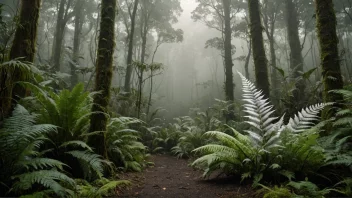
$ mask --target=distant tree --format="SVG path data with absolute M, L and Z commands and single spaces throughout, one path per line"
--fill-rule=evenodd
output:
M 299 78 L 303 72 L 304 61 L 302 55 L 302 49 L 299 34 L 299 19 L 296 2 L 292 0 L 286 0 L 286 16 L 288 37 L 288 41 L 290 49 L 290 66 L 292 74 L 292 78 L 295 79 Z M 292 104 L 296 104 L 297 110 L 301 108 L 304 98 L 305 83 L 301 78 L 296 85 L 296 89 L 294 90 L 292 100 L 293 100 Z
M 196 21 L 202 21 L 210 28 L 218 30 L 221 34 L 221 38 L 217 37 L 210 39 L 206 42 L 206 47 L 212 47 L 217 49 L 221 51 L 223 57 L 225 72 L 225 96 L 226 100 L 233 101 L 234 99 L 234 90 L 235 86 L 233 80 L 233 70 L 232 72 L 233 63 L 232 56 L 234 53 L 235 46 L 231 43 L 233 32 L 235 25 L 234 19 L 236 18 L 236 14 L 244 9 L 244 5 L 241 1 L 219 0 L 197 0 L 198 4 L 196 8 L 192 13 L 192 18 Z M 227 116 L 229 120 L 233 119 L 233 113 L 231 113 Z
M 83 12 L 84 0 L 77 0 L 74 9 L 74 27 L 75 25 L 73 44 L 73 50 L 72 63 L 70 64 L 71 70 L 71 87 L 74 87 L 78 82 L 78 78 L 76 70 L 77 65 L 79 65 L 79 56 L 81 36 L 82 31 L 82 27 L 84 19 Z
M 270 96 L 270 86 L 268 76 L 267 60 L 265 52 L 264 44 L 263 39 L 263 28 L 261 22 L 259 0 L 248 0 L 249 15 L 250 27 L 250 34 L 252 42 L 253 52 L 253 56 L 255 68 L 255 74 L 256 82 L 258 89 L 262 90 L 265 96 L 268 97 Z
M 41 0 L 21 0 L 21 8 L 19 18 L 19 20 L 13 42 L 10 52 L 10 59 L 22 58 L 20 61 L 33 62 L 36 50 L 36 45 L 37 27 L 39 16 L 39 11 L 41 3 Z M 9 115 L 12 107 L 16 104 L 17 100 L 25 96 L 26 94 L 25 90 L 19 85 L 14 85 L 15 82 L 20 81 L 26 80 L 20 69 L 16 67 L 16 68 L 9 73 L 9 70 L 3 69 L 0 70 L 0 119 L 1 120 Z
M 263 22 L 265 32 L 268 39 L 270 51 L 270 67 L 269 67 L 271 71 L 271 82 L 272 100 L 275 105 L 276 103 L 277 105 L 279 96 L 278 95 L 278 91 L 279 85 L 277 73 L 277 59 L 275 47 L 275 34 L 277 22 L 279 19 L 281 14 L 280 9 L 281 4 L 277 4 L 275 0 L 264 0 L 262 4 Z
M 91 119 L 90 132 L 100 132 L 96 134 L 89 137 L 89 143 L 95 148 L 97 153 L 103 156 L 107 157 L 107 153 L 105 141 L 105 133 L 107 125 L 107 109 L 109 104 L 111 83 L 112 77 L 112 73 L 113 57 L 115 45 L 115 29 L 116 7 L 116 0 L 101 0 L 101 18 L 99 36 L 96 69 L 95 91 L 101 91 L 101 93 L 94 95 L 94 103 L 92 108 L 92 112 L 100 112 L 91 115 Z
M 316 9 L 317 29 L 318 36 L 320 45 L 321 57 L 321 62 L 323 81 L 324 88 L 323 95 L 323 102 L 335 102 L 335 108 L 338 104 L 338 102 L 343 100 L 342 96 L 338 94 L 331 92 L 331 90 L 342 89 L 343 87 L 343 82 L 341 74 L 339 57 L 338 50 L 338 38 L 336 32 L 336 16 L 334 10 L 334 6 L 332 0 L 315 0 Z M 330 108 L 329 111 L 325 111 L 323 115 L 324 118 L 327 119 L 333 116 L 337 109 Z
M 136 17 L 139 1 L 140 0 L 134 0 L 133 10 L 131 13 L 131 9 L 132 8 L 128 7 L 128 13 L 131 21 L 131 25 L 128 37 L 128 46 L 127 65 L 125 77 L 125 82 L 124 86 L 125 92 L 130 92 L 131 90 L 131 77 L 133 68 L 132 67 L 133 49 L 133 42 L 135 30 L 135 25 Z
M 56 71 L 60 71 L 60 66 L 62 54 L 62 48 L 64 40 L 65 31 L 67 23 L 73 16 L 75 14 L 71 10 L 74 5 L 74 1 L 72 0 L 61 0 L 59 4 L 58 5 L 58 9 L 56 25 L 56 29 L 54 35 L 54 43 L 53 45 L 51 62 L 52 62 L 54 70 Z

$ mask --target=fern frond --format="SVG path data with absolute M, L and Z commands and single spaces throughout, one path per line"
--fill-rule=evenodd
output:
M 69 146 L 75 147 L 79 147 L 85 149 L 86 149 L 91 152 L 93 152 L 92 148 L 84 142 L 82 141 L 76 140 L 72 140 L 74 141 L 70 141 L 64 142 L 61 146 L 60 144 L 59 148 L 64 147 L 71 147 Z
M 102 176 L 104 171 L 103 164 L 104 160 L 102 160 L 101 156 L 97 154 L 87 151 L 80 151 L 76 150 L 67 152 L 66 153 L 84 162 L 90 168 L 100 177 Z
M 41 171 L 36 171 L 16 176 L 14 176 L 14 179 L 18 179 L 19 181 L 14 184 L 13 189 L 14 191 L 18 192 L 27 190 L 31 189 L 34 184 L 39 184 L 54 191 L 58 196 L 64 197 L 66 194 L 66 188 L 61 185 L 60 183 L 70 186 L 73 189 L 75 185 L 75 181 L 66 175 L 55 170 L 39 170 Z
M 271 117 L 275 110 L 273 110 L 273 105 L 269 105 L 268 99 L 264 99 L 264 96 L 261 91 L 257 90 L 254 84 L 247 79 L 240 73 L 238 72 L 242 80 L 243 100 L 247 103 L 243 105 L 248 116 L 244 116 L 250 120 L 248 121 L 244 121 L 253 127 L 253 130 L 246 130 L 253 143 L 255 147 L 260 148 L 269 149 L 281 146 L 280 145 L 280 133 L 279 129 L 281 128 L 283 117 L 278 122 L 274 123 L 274 121 L 278 119 L 278 117 Z
M 312 122 L 319 120 L 318 114 L 319 114 L 321 110 L 322 110 L 327 106 L 331 105 L 333 103 L 319 103 L 321 104 L 312 105 L 305 108 L 300 111 L 302 112 L 298 112 L 293 118 L 290 118 L 289 122 L 286 126 L 287 128 L 293 132 L 297 132 L 295 133 L 301 132 L 307 129 L 311 128 L 314 123 Z

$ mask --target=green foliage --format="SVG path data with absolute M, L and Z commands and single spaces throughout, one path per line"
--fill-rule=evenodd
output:
M 318 104 L 304 109 L 292 118 L 287 125 L 283 125 L 283 116 L 280 118 L 271 116 L 274 112 L 273 107 L 255 87 L 250 81 L 240 74 L 243 84 L 243 95 L 245 103 L 244 110 L 248 115 L 244 117 L 250 120 L 245 122 L 251 126 L 250 130 L 245 130 L 245 136 L 231 127 L 232 134 L 216 131 L 210 131 L 204 134 L 216 138 L 215 142 L 195 149 L 194 152 L 198 153 L 202 156 L 193 162 L 193 166 L 203 169 L 207 175 L 216 170 L 220 170 L 226 173 L 241 175 L 242 180 L 252 178 L 255 185 L 264 178 L 272 180 L 275 176 L 286 175 L 289 179 L 294 177 L 296 172 L 306 174 L 310 171 L 320 167 L 323 163 L 323 151 L 318 145 L 317 140 L 318 136 L 314 130 L 302 132 L 312 127 L 312 122 L 317 119 L 317 115 L 327 104 Z
M 107 126 L 106 141 L 109 158 L 118 166 L 122 166 L 126 170 L 141 171 L 144 164 L 145 155 L 146 147 L 141 143 L 140 138 L 140 132 L 129 128 L 129 125 L 143 123 L 141 120 L 133 118 L 123 117 L 117 118 L 111 118 Z
M 99 178 L 103 175 L 104 167 L 111 164 L 93 152 L 93 148 L 86 144 L 86 141 L 90 124 L 90 115 L 98 112 L 91 112 L 92 100 L 92 96 L 97 93 L 92 93 L 84 92 L 84 88 L 83 84 L 76 85 L 71 91 L 67 90 L 62 90 L 58 95 L 52 91 L 25 82 L 24 85 L 30 88 L 37 97 L 33 99 L 29 98 L 34 105 L 35 109 L 39 114 L 38 119 L 40 123 L 49 123 L 58 127 L 58 132 L 53 134 L 49 134 L 48 137 L 51 143 L 45 145 L 47 151 L 45 155 L 63 162 L 68 165 L 71 169 L 66 169 L 66 171 L 70 171 L 74 176 L 81 177 L 88 179 L 94 179 Z M 74 169 L 80 169 L 78 171 Z
M 38 115 L 29 113 L 23 106 L 17 105 L 12 114 L 12 116 L 4 121 L 3 127 L 0 131 L 0 152 L 3 157 L 0 164 L 0 187 L 1 191 L 0 195 L 3 196 L 8 192 L 18 195 L 22 195 L 41 188 L 47 189 L 44 194 L 55 194 L 63 197 L 72 193 L 75 183 L 72 179 L 63 173 L 63 169 L 66 165 L 60 161 L 50 158 L 46 158 L 41 149 L 48 140 L 46 136 L 50 134 L 55 134 L 57 127 L 47 124 L 35 124 L 38 117 Z
M 101 179 L 96 180 L 93 182 L 91 184 L 83 180 L 79 180 L 77 181 L 78 185 L 77 184 L 78 197 L 97 198 L 101 198 L 106 196 L 110 196 L 114 194 L 114 190 L 116 190 L 116 188 L 126 187 L 131 185 L 132 184 L 128 181 L 124 180 L 112 181 L 105 178 L 101 178 Z

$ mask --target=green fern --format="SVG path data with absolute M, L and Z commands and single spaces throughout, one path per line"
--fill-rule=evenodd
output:
M 4 119 L 3 127 L 0 132 L 0 152 L 3 156 L 5 160 L 0 163 L 0 180 L 8 185 L 9 189 L 6 190 L 0 186 L 0 196 L 7 192 L 15 194 L 22 194 L 37 190 L 38 189 L 32 189 L 34 183 L 47 189 L 41 193 L 47 192 L 61 196 L 65 196 L 73 190 L 75 185 L 73 180 L 61 172 L 66 165 L 60 161 L 50 158 L 46 158 L 41 155 L 40 149 L 48 139 L 44 137 L 49 134 L 56 133 L 56 127 L 52 125 L 44 124 L 39 125 L 35 124 L 38 115 L 30 114 L 22 105 L 17 105 L 14 110 L 11 117 L 5 120 Z
M 122 167 L 126 170 L 141 171 L 144 166 L 144 163 L 146 148 L 140 141 L 140 132 L 129 128 L 130 124 L 138 124 L 143 122 L 139 120 L 134 118 L 122 117 L 117 118 L 111 118 L 107 127 L 106 140 L 109 158 L 119 167 L 123 166 Z
M 112 195 L 115 189 L 117 188 L 121 188 L 130 186 L 132 184 L 128 181 L 124 180 L 112 181 L 105 178 L 101 178 L 101 179 L 95 181 L 91 184 L 88 183 L 84 181 L 79 180 L 78 183 L 80 183 L 77 187 L 78 193 L 80 197 L 95 198 L 101 198 L 107 196 Z

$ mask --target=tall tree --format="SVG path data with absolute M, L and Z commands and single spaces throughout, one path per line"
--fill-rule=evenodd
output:
M 263 91 L 263 94 L 267 97 L 271 96 L 270 95 L 270 86 L 269 82 L 268 75 L 267 61 L 265 51 L 263 40 L 263 28 L 261 24 L 261 18 L 260 13 L 259 0 L 248 0 L 249 15 L 250 27 L 250 35 L 252 40 L 253 56 L 255 68 L 255 74 L 257 87 Z
M 286 21 L 288 37 L 288 41 L 290 49 L 290 66 L 292 74 L 292 79 L 296 79 L 300 77 L 303 70 L 303 63 L 304 65 L 302 54 L 302 49 L 300 40 L 299 35 L 299 21 L 297 7 L 296 3 L 291 0 L 286 0 Z M 293 94 L 294 98 L 293 96 L 292 100 L 296 101 L 291 104 L 298 104 L 304 100 L 304 96 L 305 84 L 302 78 L 296 83 L 296 88 Z
M 21 57 L 23 61 L 33 62 L 35 54 L 36 48 L 36 42 L 37 30 L 41 0 L 21 0 L 21 8 L 20 13 L 19 20 L 13 42 L 10 52 L 10 59 L 13 59 Z M 23 75 L 21 71 L 16 67 L 10 74 L 9 71 L 3 70 L 0 71 L 0 113 L 0 120 L 9 115 L 11 109 L 15 104 L 17 99 L 25 96 L 25 90 L 18 85 L 13 86 L 14 82 L 26 80 Z
M 234 91 L 233 74 L 232 69 L 233 65 L 232 58 L 232 48 L 231 39 L 232 35 L 231 26 L 231 18 L 230 14 L 231 6 L 230 0 L 222 0 L 223 4 L 224 14 L 224 27 L 225 25 L 224 32 L 224 52 L 225 72 L 225 90 L 226 100 L 231 101 L 235 100 L 234 99 Z
M 112 72 L 113 58 L 115 43 L 115 29 L 116 7 L 116 0 L 101 0 L 101 17 L 98 46 L 96 69 L 95 91 L 101 91 L 101 93 L 94 96 L 94 103 L 92 108 L 92 112 L 100 112 L 91 115 L 91 119 L 90 132 L 101 132 L 94 135 L 89 138 L 89 143 L 95 148 L 97 153 L 106 157 L 107 157 L 107 154 L 105 142 L 105 133 L 107 125 L 107 119 L 108 119 L 106 115 L 110 97 L 110 91 L 112 76 Z
M 263 24 L 265 28 L 265 32 L 269 42 L 270 54 L 270 62 L 271 78 L 271 82 L 272 100 L 274 104 L 278 104 L 278 89 L 279 84 L 277 74 L 277 60 L 275 46 L 275 31 L 276 25 L 275 27 L 278 17 L 279 13 L 280 15 L 279 8 L 280 4 L 278 4 L 273 0 L 264 0 L 263 3 Z
M 330 92 L 331 90 L 342 89 L 343 87 L 343 82 L 340 69 L 340 64 L 338 50 L 338 38 L 336 32 L 336 17 L 332 0 L 315 0 L 316 9 L 317 29 L 318 36 L 320 45 L 321 57 L 321 62 L 323 81 L 324 86 L 323 97 L 323 102 L 335 102 L 335 106 L 339 104 L 336 102 L 342 101 L 342 96 L 338 94 Z M 330 111 L 326 111 L 323 115 L 324 118 L 327 119 L 333 116 L 335 111 L 332 107 Z
M 55 71 L 60 71 L 60 64 L 62 53 L 62 47 L 64 39 L 65 31 L 68 20 L 73 16 L 73 12 L 70 12 L 71 7 L 73 3 L 73 0 L 61 0 L 58 9 L 58 13 L 56 25 L 56 28 L 54 36 L 54 41 L 52 53 L 52 63 Z
M 133 49 L 133 43 L 135 28 L 135 21 L 138 7 L 139 1 L 140 0 L 135 0 L 132 13 L 131 12 L 129 7 L 129 12 L 131 23 L 130 31 L 128 37 L 129 37 L 128 42 L 129 40 L 128 46 L 127 65 L 126 73 L 125 78 L 125 85 L 124 83 L 125 92 L 130 92 L 131 90 L 131 77 L 133 68 L 132 67 Z
M 235 24 L 233 20 L 236 18 L 236 14 L 243 10 L 244 8 L 242 1 L 218 0 L 196 0 L 199 4 L 196 8 L 192 13 L 192 18 L 196 21 L 202 21 L 210 28 L 217 30 L 221 33 L 221 37 L 216 37 L 211 39 L 206 42 L 206 47 L 213 47 L 221 51 L 221 55 L 224 57 L 225 77 L 225 98 L 228 100 L 233 101 L 234 97 L 234 88 L 232 68 L 233 67 L 232 56 L 234 53 L 234 47 L 231 43 L 231 39 L 233 31 Z
M 78 78 L 76 70 L 76 66 L 79 65 L 79 56 L 81 36 L 82 31 L 82 27 L 84 19 L 83 12 L 83 5 L 84 1 L 82 0 L 77 0 L 76 4 L 74 8 L 74 18 L 75 16 L 74 22 L 75 28 L 74 33 L 73 46 L 73 50 L 72 63 L 70 64 L 71 70 L 71 87 L 73 87 L 77 84 L 78 80 Z

